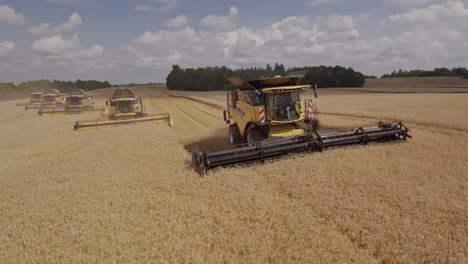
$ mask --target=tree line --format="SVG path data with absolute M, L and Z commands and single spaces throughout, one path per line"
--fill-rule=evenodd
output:
M 57 89 L 61 92 L 65 93 L 69 92 L 73 90 L 80 89 L 87 91 L 91 91 L 96 89 L 107 88 L 113 86 L 107 81 L 102 82 L 94 80 L 81 80 L 79 79 L 75 81 L 65 81 L 55 80 L 51 81 L 49 80 L 45 80 L 29 81 L 21 83 L 18 85 L 12 84 L 14 83 L 9 83 L 10 87 L 11 87 L 18 92 L 30 93 L 36 91 L 48 91 L 53 89 Z
M 319 88 L 330 87 L 362 87 L 365 83 L 365 76 L 361 73 L 351 68 L 347 68 L 339 66 L 332 67 L 330 66 L 310 66 L 286 68 L 283 64 L 275 63 L 273 66 L 268 64 L 264 67 L 256 67 L 236 69 L 232 69 L 225 66 L 218 67 L 190 68 L 183 69 L 178 65 L 173 65 L 171 71 L 166 79 L 166 85 L 168 89 L 173 90 L 202 91 L 225 90 L 226 78 L 234 76 L 238 76 L 245 80 L 252 80 L 262 78 L 274 77 L 279 75 L 284 76 L 289 72 L 294 71 L 301 71 L 306 70 L 308 71 L 301 84 L 305 84 L 318 85 Z
M 381 78 L 385 78 L 408 77 L 463 77 L 468 80 L 468 70 L 464 67 L 459 67 L 450 69 L 443 67 L 441 68 L 436 68 L 433 70 L 411 70 L 409 71 L 400 69 L 391 73 L 384 74 Z
M 135 83 L 121 84 L 115 85 L 114 83 L 113 87 L 152 87 L 159 86 L 163 86 L 166 84 L 159 82 L 150 82 L 148 83 Z
M 57 89 L 62 92 L 68 92 L 77 89 L 81 89 L 86 91 L 90 91 L 98 89 L 106 88 L 110 88 L 112 86 L 108 81 L 100 82 L 102 81 L 92 80 L 81 80 L 79 79 L 74 82 L 70 81 L 66 82 L 66 81 L 53 80 L 52 84 L 54 87 L 54 89 Z

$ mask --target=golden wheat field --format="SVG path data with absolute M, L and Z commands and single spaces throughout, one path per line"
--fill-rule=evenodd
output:
M 468 94 L 322 94 L 316 101 L 322 113 L 320 117 L 322 124 L 329 127 L 349 127 L 372 124 L 380 120 L 403 121 L 410 127 L 413 138 L 406 143 L 377 145 L 328 150 L 322 153 L 293 156 L 256 166 L 219 169 L 202 178 L 190 170 L 190 148 L 215 149 L 228 145 L 227 130 L 222 118 L 223 93 L 181 94 L 191 98 L 171 97 L 163 89 L 135 89 L 150 113 L 171 112 L 175 122 L 174 128 L 152 124 L 130 125 L 74 132 L 72 128 L 75 120 L 99 118 L 98 112 L 75 115 L 37 116 L 36 111 L 25 111 L 13 101 L 0 102 L 0 263 L 131 263 L 135 262 L 252 263 L 468 263 Z M 96 92 L 95 103 L 102 105 L 111 91 Z

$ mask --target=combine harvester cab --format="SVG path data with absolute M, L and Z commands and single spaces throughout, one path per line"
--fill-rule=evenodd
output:
M 278 76 L 274 78 L 255 80 L 247 82 L 237 77 L 227 79 L 237 89 L 227 93 L 227 108 L 224 112 L 224 119 L 228 127 L 229 139 L 234 148 L 212 152 L 201 152 L 197 150 L 192 150 L 192 166 L 200 174 L 205 174 L 208 170 L 219 167 L 256 162 L 262 162 L 292 153 L 321 151 L 327 148 L 356 144 L 366 144 L 372 142 L 378 142 L 401 141 L 411 137 L 408 133 L 409 129 L 401 123 L 392 124 L 379 122 L 375 127 L 361 127 L 345 133 L 331 130 L 321 130 L 319 126 L 318 110 L 311 100 L 302 101 L 301 94 L 307 90 L 313 90 L 317 99 L 316 87 L 309 85 L 299 85 L 307 72 L 289 73 L 286 77 Z
M 42 100 L 43 94 L 42 92 L 34 92 L 29 94 L 30 98 L 30 100 L 28 103 L 24 104 L 17 104 L 17 106 L 24 106 L 25 108 L 25 110 L 34 109 L 40 109 L 42 105 L 43 99 Z
M 80 89 L 72 91 L 71 93 L 64 95 L 59 93 L 56 93 L 54 98 L 55 102 L 50 98 L 50 105 L 45 105 L 40 109 L 38 113 L 39 115 L 50 114 L 74 114 L 81 113 L 87 111 L 101 111 L 105 108 L 95 108 L 91 100 L 92 96 L 88 94 L 84 91 Z
M 163 123 L 167 123 L 171 128 L 173 125 L 173 121 L 171 116 L 167 113 L 150 115 L 145 112 L 144 106 L 140 98 L 133 93 L 130 89 L 120 88 L 115 91 L 111 98 L 106 101 L 106 107 L 103 113 L 106 118 L 102 119 L 82 121 L 78 121 L 75 123 L 74 130 L 112 126 L 124 124 L 131 124 L 144 122 Z

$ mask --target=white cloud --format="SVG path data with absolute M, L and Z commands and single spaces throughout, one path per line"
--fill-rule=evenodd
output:
M 384 19 L 386 23 L 381 30 L 386 33 L 378 37 L 370 37 L 359 30 L 358 18 L 340 15 L 332 15 L 319 17 L 291 16 L 263 27 L 236 26 L 234 19 L 239 11 L 233 8 L 227 16 L 207 16 L 211 19 L 204 18 L 202 23 L 205 27 L 201 29 L 196 29 L 189 26 L 171 28 L 142 34 L 131 43 L 128 49 L 135 59 L 131 60 L 134 65 L 169 70 L 170 64 L 177 63 L 184 67 L 194 67 L 212 65 L 224 65 L 235 67 L 257 66 L 278 61 L 290 66 L 303 65 L 338 65 L 351 66 L 370 74 L 380 74 L 400 67 L 410 69 L 465 65 L 468 60 L 466 49 L 468 45 L 468 11 L 460 1 L 448 1 L 441 4 L 433 4 L 427 7 L 398 12 Z
M 253 26 L 240 25 L 239 10 L 233 6 L 223 15 L 208 15 L 200 21 L 190 21 L 184 14 L 164 22 L 160 30 L 143 32 L 121 49 L 106 50 L 100 45 L 83 45 L 73 32 L 82 22 L 78 15 L 59 25 L 40 24 L 32 31 L 41 38 L 32 44 L 32 53 L 24 52 L 13 52 L 14 56 L 1 57 L 11 68 L 16 58 L 21 56 L 22 66 L 17 66 L 19 72 L 25 72 L 23 68 L 32 65 L 43 65 L 37 70 L 45 73 L 58 71 L 73 76 L 78 72 L 85 71 L 102 76 L 119 79 L 132 78 L 135 82 L 139 79 L 146 81 L 152 79 L 163 80 L 173 64 L 179 64 L 183 67 L 193 67 L 215 65 L 225 65 L 231 67 L 263 66 L 268 63 L 280 62 L 287 66 L 308 65 L 336 65 L 351 66 L 368 74 L 380 74 L 399 68 L 405 69 L 462 66 L 466 66 L 468 42 L 468 10 L 461 1 L 434 0 L 432 4 L 420 7 L 422 1 L 412 1 L 410 8 L 391 9 L 394 14 L 377 18 L 373 14 L 365 17 L 352 15 L 294 16 Z M 157 11 L 158 2 L 150 0 L 135 0 L 144 5 L 148 5 L 148 11 Z M 5 54 L 16 48 L 13 43 L 2 42 L 0 50 Z M 386 4 L 397 7 L 399 1 L 387 1 Z M 3 76 L 9 76 L 5 71 L 0 71 Z
M 359 33 L 352 17 L 337 16 L 321 17 L 314 19 L 307 17 L 290 17 L 262 28 L 237 27 L 233 24 L 226 25 L 221 23 L 223 27 L 207 27 L 209 30 L 197 30 L 189 27 L 172 30 L 161 30 L 154 32 L 146 32 L 132 42 L 129 49 L 137 59 L 136 63 L 142 66 L 166 67 L 172 63 L 179 63 L 185 66 L 228 65 L 240 67 L 244 66 L 261 65 L 277 61 L 297 65 L 323 62 L 327 64 L 334 64 L 348 58 L 353 58 L 356 54 L 354 47 L 368 44 L 364 41 L 359 39 Z M 237 15 L 237 9 L 233 7 L 227 17 L 233 17 Z
M 54 36 L 41 38 L 41 39 L 33 42 L 32 49 L 36 54 L 40 56 L 48 59 L 59 60 L 75 60 L 79 61 L 88 60 L 93 60 L 104 53 L 104 48 L 100 45 L 95 45 L 89 48 L 82 48 L 79 40 L 78 36 L 75 35 L 69 38 L 65 38 L 59 35 Z
M 229 9 L 228 15 L 226 16 L 209 15 L 202 19 L 201 24 L 209 29 L 214 30 L 229 30 L 235 27 L 235 19 L 238 14 L 238 10 L 237 7 L 231 6 Z
M 7 41 L 2 41 L 4 42 L 0 42 L 0 56 L 4 55 L 12 51 L 15 47 L 14 43 Z
M 78 13 L 74 13 L 70 16 L 68 21 L 62 24 L 55 26 L 51 26 L 50 24 L 46 23 L 41 24 L 37 26 L 31 27 L 28 29 L 31 34 L 42 36 L 50 36 L 62 34 L 69 32 L 73 30 L 77 27 L 82 24 L 83 21 Z
M 468 11 L 461 2 L 455 1 L 448 1 L 441 4 L 435 4 L 422 8 L 415 8 L 405 12 L 389 16 L 387 23 L 388 29 L 391 35 L 384 37 L 377 41 L 376 46 L 376 60 L 390 61 L 395 67 L 418 68 L 429 68 L 438 67 L 446 65 L 465 65 L 468 60 L 468 53 L 466 53 L 466 45 L 468 42 L 468 23 Z
M 25 17 L 20 13 L 16 12 L 14 9 L 7 5 L 0 5 L 0 22 L 5 22 L 9 24 L 24 24 L 26 21 Z
M 170 28 L 175 29 L 187 27 L 189 25 L 189 21 L 187 17 L 183 15 L 180 15 L 166 22 L 164 25 L 166 28 Z
M 143 1 L 135 6 L 135 11 L 142 12 L 153 12 L 157 11 L 164 12 L 174 9 L 177 5 L 177 0 L 141 0 Z
M 426 6 L 431 3 L 438 1 L 436 0 L 387 0 L 383 1 L 388 5 L 394 7 L 402 7 L 406 8 L 409 7 Z
M 388 6 L 397 8 L 401 8 L 416 7 L 426 6 L 429 4 L 437 2 L 441 2 L 444 0 L 384 0 L 384 3 Z M 318 6 L 333 5 L 341 3 L 342 3 L 346 2 L 342 0 L 306 0 L 305 2 L 306 6 L 314 7 Z M 354 0 L 358 2 L 363 0 Z
M 389 18 L 392 24 L 408 28 L 418 28 L 432 26 L 426 29 L 430 31 L 434 26 L 438 28 L 443 27 L 445 28 L 450 26 L 454 26 L 454 30 L 467 24 L 467 23 L 456 24 L 462 21 L 459 19 L 468 19 L 468 10 L 464 8 L 463 2 L 453 1 L 447 1 L 446 3 L 440 4 L 433 4 L 426 8 L 412 9 L 406 13 L 391 15 Z
M 49 37 L 41 38 L 40 40 L 34 41 L 32 47 L 34 51 L 44 54 L 62 54 L 70 50 L 79 48 L 79 41 L 77 36 L 75 35 L 70 38 L 66 39 L 59 35 Z

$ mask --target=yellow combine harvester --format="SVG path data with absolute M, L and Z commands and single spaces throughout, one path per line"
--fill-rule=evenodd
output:
M 296 79 L 288 77 L 278 77 L 275 78 L 246 82 L 236 77 L 227 79 L 237 87 L 242 88 L 238 90 L 227 93 L 227 109 L 224 113 L 224 119 L 229 126 L 229 137 L 231 144 L 235 145 L 243 143 L 247 143 L 251 145 L 268 138 L 281 137 L 279 138 L 304 136 L 307 132 L 306 125 L 318 126 L 318 120 L 307 116 L 301 103 L 301 93 L 306 90 L 316 88 L 309 85 L 296 85 Z
M 143 122 L 166 123 L 171 127 L 173 126 L 173 121 L 169 113 L 151 115 L 145 114 L 145 109 L 140 98 L 133 93 L 130 89 L 120 88 L 115 91 L 111 98 L 106 101 L 106 107 L 103 114 L 106 118 L 97 120 L 79 121 L 75 122 L 74 130 L 89 128 L 98 128 L 107 126 L 111 126 L 123 124 L 130 124 Z
M 43 104 L 41 108 L 38 112 L 39 115 L 50 114 L 70 114 L 81 113 L 87 111 L 101 111 L 105 108 L 98 108 L 94 107 L 94 103 L 92 101 L 92 95 L 87 94 L 86 92 L 80 89 L 78 89 L 66 94 L 61 94 L 57 91 L 57 93 L 53 94 L 43 94 Z
M 43 93 L 41 92 L 34 92 L 29 94 L 30 98 L 29 102 L 27 103 L 19 103 L 15 105 L 18 106 L 24 106 L 25 108 L 25 110 L 33 109 L 37 109 L 41 108 L 42 104 L 42 99 Z
M 61 92 L 55 89 L 53 91 L 44 93 L 42 95 L 42 103 L 39 112 L 43 110 L 52 110 L 64 106 L 64 95 L 60 93 Z
M 355 144 L 366 144 L 370 142 L 377 142 L 400 141 L 411 137 L 408 133 L 409 129 L 400 123 L 393 124 L 380 122 L 374 127 L 360 127 L 349 132 L 342 132 L 319 129 L 318 110 L 311 100 L 302 101 L 301 95 L 304 91 L 313 90 L 317 99 L 316 87 L 309 85 L 299 85 L 307 72 L 296 72 L 284 77 L 279 76 L 274 78 L 255 80 L 246 82 L 239 78 L 228 78 L 232 85 L 237 89 L 227 93 L 227 108 L 224 112 L 224 120 L 229 126 L 229 139 L 235 148 L 213 152 L 201 152 L 197 150 L 192 150 L 192 165 L 197 172 L 204 174 L 208 170 L 216 167 L 233 165 L 241 163 L 261 162 L 290 153 L 321 151 L 327 148 Z

